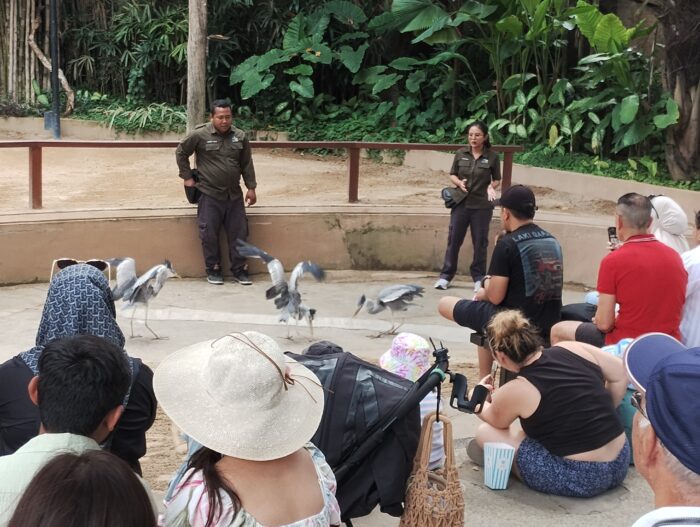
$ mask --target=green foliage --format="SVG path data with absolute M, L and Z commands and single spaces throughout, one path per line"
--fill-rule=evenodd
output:
M 242 121 L 256 128 L 271 126 L 290 129 L 293 134 L 318 138 L 353 138 L 413 141 L 462 141 L 468 123 L 477 118 L 490 124 L 492 142 L 542 145 L 560 156 L 588 153 L 599 159 L 592 166 L 599 170 L 611 158 L 623 160 L 624 171 L 655 178 L 663 172 L 662 155 L 666 130 L 679 121 L 679 107 L 668 94 L 664 93 L 650 56 L 635 50 L 636 41 L 654 28 L 642 22 L 628 29 L 615 13 L 602 13 L 597 2 L 580 0 L 320 0 L 260 2 L 249 0 L 223 0 L 209 5 L 208 33 L 224 35 L 228 40 L 210 40 L 208 47 L 208 98 L 230 95 Z M 68 73 L 92 93 L 108 93 L 121 96 L 121 100 L 100 101 L 104 120 L 129 127 L 167 117 L 163 108 L 149 107 L 148 102 L 183 102 L 187 41 L 187 3 L 183 0 L 121 0 L 110 5 L 109 24 L 101 24 L 98 17 L 64 17 L 68 53 L 64 53 Z M 96 104 L 80 97 L 87 113 Z M 656 171 L 643 161 L 647 157 L 658 165 Z M 105 109 L 114 103 L 108 118 Z
M 47 94 L 43 93 L 36 79 L 32 79 L 32 88 L 34 93 L 36 97 L 37 102 L 42 106 L 48 108 L 50 105 L 49 99 Z
M 40 115 L 39 110 L 25 103 L 20 103 L 2 98 L 0 98 L 0 116 L 5 117 L 23 117 Z
M 515 154 L 514 158 L 516 163 L 546 168 L 556 169 L 636 181 L 670 187 L 692 190 L 700 190 L 700 182 L 679 182 L 671 180 L 667 171 L 656 161 L 647 156 L 636 159 L 631 158 L 624 162 L 617 161 L 584 154 L 566 154 L 548 147 L 537 146 L 525 152 Z
M 76 90 L 76 107 L 75 118 L 93 120 L 117 131 L 132 134 L 148 132 L 181 132 L 185 130 L 187 121 L 185 108 L 180 106 L 171 106 L 164 103 L 153 103 L 146 105 L 140 105 L 132 100 L 118 100 L 99 93 L 86 90 Z

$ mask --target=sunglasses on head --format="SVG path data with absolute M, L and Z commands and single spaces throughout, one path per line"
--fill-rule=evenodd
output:
M 50 276 L 51 281 L 56 267 L 59 271 L 61 270 L 74 265 L 81 264 L 89 265 L 103 272 L 106 270 L 108 274 L 108 279 L 111 280 L 111 267 L 108 261 L 100 259 L 79 260 L 71 258 L 61 258 L 53 260 Z
M 647 415 L 642 405 L 643 395 L 640 391 L 635 391 L 632 396 L 630 400 L 631 405 L 640 412 L 641 415 L 647 420 Z

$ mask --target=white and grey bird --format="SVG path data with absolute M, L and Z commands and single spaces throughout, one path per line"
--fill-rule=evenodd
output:
M 394 318 L 395 311 L 406 311 L 409 305 L 413 305 L 412 300 L 416 297 L 422 297 L 424 288 L 418 285 L 404 284 L 397 284 L 386 287 L 380 291 L 374 300 L 368 298 L 363 294 L 358 301 L 358 305 L 353 317 L 357 315 L 364 306 L 368 313 L 373 315 L 383 311 L 388 308 L 391 314 L 391 329 L 379 333 L 374 337 L 379 337 L 385 335 L 393 335 L 403 323 L 396 324 Z
M 162 339 L 148 326 L 148 307 L 150 300 L 158 294 L 167 280 L 173 277 L 179 277 L 169 260 L 165 260 L 163 264 L 156 265 L 140 276 L 136 276 L 136 268 L 134 259 L 130 257 L 116 258 L 109 260 L 110 264 L 116 268 L 116 284 L 112 291 L 115 301 L 121 299 L 123 303 L 122 309 L 133 307 L 131 315 L 131 337 L 134 338 L 133 325 L 133 319 L 137 304 L 142 304 L 145 308 L 145 327 L 153 334 L 156 339 Z
M 288 282 L 285 278 L 284 268 L 281 262 L 261 249 L 239 239 L 237 242 L 236 247 L 240 255 L 245 257 L 262 259 L 267 266 L 273 285 L 264 293 L 267 299 L 274 299 L 275 306 L 280 312 L 279 321 L 287 324 L 287 338 L 291 338 L 289 331 L 289 324 L 292 319 L 296 323 L 305 319 L 309 326 L 312 337 L 313 335 L 313 322 L 316 310 L 303 304 L 297 282 L 307 273 L 311 274 L 317 281 L 325 280 L 325 272 L 320 266 L 309 261 L 299 262 L 292 271 Z

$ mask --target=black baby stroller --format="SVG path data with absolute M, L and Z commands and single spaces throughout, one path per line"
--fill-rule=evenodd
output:
M 330 343 L 312 346 L 305 355 L 287 354 L 315 372 L 324 387 L 325 395 L 324 415 L 312 442 L 323 452 L 337 479 L 336 496 L 340 505 L 342 521 L 351 527 L 351 519 L 367 515 L 379 504 L 381 512 L 397 517 L 402 515 L 406 483 L 410 474 L 420 435 L 420 401 L 449 375 L 453 385 L 452 402 L 457 401 L 461 410 L 474 411 L 474 406 L 463 398 L 467 388 L 466 377 L 449 373 L 447 349 L 441 347 L 434 350 L 435 364 L 418 381 L 412 382 L 360 359 Z

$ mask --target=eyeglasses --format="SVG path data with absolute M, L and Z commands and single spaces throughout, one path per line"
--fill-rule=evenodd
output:
M 53 260 L 50 275 L 50 281 L 51 281 L 56 267 L 59 271 L 73 265 L 82 264 L 90 265 L 103 272 L 107 270 L 109 280 L 111 280 L 111 267 L 108 261 L 100 259 L 79 260 L 71 258 L 61 258 Z
M 648 419 L 645 411 L 643 408 L 642 401 L 644 396 L 641 392 L 635 391 L 632 396 L 630 400 L 631 405 L 640 412 L 641 415 L 646 419 Z

